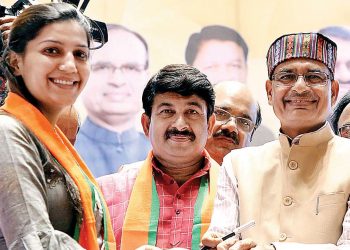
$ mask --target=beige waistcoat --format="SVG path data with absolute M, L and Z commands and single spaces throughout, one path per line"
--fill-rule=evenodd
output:
M 239 195 L 240 220 L 241 224 L 253 219 L 256 221 L 256 226 L 245 233 L 243 237 L 251 237 L 261 244 L 277 241 L 284 242 L 317 243 L 336 243 L 342 232 L 342 222 L 347 209 L 347 202 L 350 191 L 350 140 L 341 138 L 334 135 L 328 124 L 316 132 L 302 135 L 298 144 L 290 145 L 288 139 L 285 135 L 280 135 L 279 140 L 264 145 L 260 147 L 248 148 L 244 150 L 236 150 L 231 153 L 231 159 L 234 172 L 237 179 Z

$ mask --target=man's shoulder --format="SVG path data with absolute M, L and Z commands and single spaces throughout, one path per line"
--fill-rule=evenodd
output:
M 136 163 L 132 164 L 127 164 L 132 166 L 120 172 L 115 173 L 97 178 L 97 181 L 105 198 L 107 202 L 115 199 L 115 197 L 120 197 L 128 196 L 127 194 L 131 193 L 133 187 L 138 173 L 141 168 L 138 168 Z
M 348 155 L 350 151 L 350 139 L 345 138 L 338 136 L 334 136 L 333 140 L 331 140 L 331 145 L 327 145 L 330 146 L 331 146 L 332 150 L 331 152 L 336 155 L 337 158 L 342 158 L 340 157 L 344 156 L 344 159 L 348 159 Z
M 102 185 L 116 185 L 118 184 L 120 180 L 132 180 L 136 179 L 136 177 L 140 169 L 143 162 L 144 161 L 139 161 L 134 163 L 122 165 L 118 170 L 118 172 L 97 178 L 99 184 Z
M 343 147 L 350 148 L 350 140 L 347 138 L 342 137 L 335 135 L 333 139 L 333 140 L 337 147 L 339 145 L 340 147 L 340 144 L 342 148 Z
M 129 172 L 131 173 L 135 173 L 137 174 L 139 169 L 140 169 L 144 162 L 145 161 L 138 161 L 133 163 L 127 164 L 125 164 L 119 167 L 118 169 L 118 173 L 125 173 Z

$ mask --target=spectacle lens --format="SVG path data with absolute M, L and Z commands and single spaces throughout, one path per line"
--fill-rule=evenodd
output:
M 277 73 L 272 76 L 272 80 L 277 82 L 279 84 L 277 85 L 288 86 L 292 86 L 298 81 L 299 77 L 302 77 L 307 86 L 312 86 L 310 87 L 319 86 L 325 86 L 330 78 L 326 73 L 322 72 L 310 72 L 303 74 L 298 74 L 291 72 L 281 72 Z
M 350 124 L 346 124 L 344 125 L 341 127 L 340 127 L 338 131 L 340 136 L 346 138 L 350 139 Z
M 216 107 L 215 106 L 214 112 L 217 121 L 221 122 L 222 125 L 227 124 L 232 118 L 235 122 L 237 126 L 237 127 L 245 132 L 251 132 L 254 128 L 255 127 L 254 123 L 250 120 L 246 118 L 242 117 L 237 117 L 232 115 L 227 111 L 223 109 Z

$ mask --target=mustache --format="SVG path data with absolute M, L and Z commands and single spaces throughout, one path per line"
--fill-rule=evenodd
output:
M 300 98 L 310 100 L 315 100 L 316 98 L 314 94 L 310 91 L 305 92 L 301 93 L 298 93 L 294 91 L 292 91 L 289 95 L 284 98 L 287 102 L 288 101 L 295 98 Z
M 165 134 L 165 138 L 168 139 L 172 136 L 183 136 L 187 137 L 192 141 L 194 141 L 196 137 L 194 133 L 192 131 L 188 130 L 181 130 L 181 131 L 175 128 L 173 128 L 168 130 L 167 130 Z
M 225 130 L 220 130 L 212 136 L 215 137 L 223 136 L 233 140 L 233 141 L 235 145 L 239 145 L 239 138 L 237 133 L 233 131 L 233 132 L 228 131 L 230 130 L 224 129 Z

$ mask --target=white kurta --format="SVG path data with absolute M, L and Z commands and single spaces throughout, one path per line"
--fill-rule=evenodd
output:
M 209 230 L 220 232 L 224 234 L 228 233 L 240 223 L 242 224 L 254 219 L 257 225 L 243 234 L 243 238 L 250 237 L 262 244 L 273 242 L 294 242 L 318 244 L 337 244 L 343 230 L 342 224 L 345 220 L 343 239 L 341 243 L 349 243 L 350 231 L 350 220 L 343 219 L 350 216 L 350 212 L 345 216 L 348 209 L 347 203 L 350 193 L 350 140 L 335 136 L 328 123 L 316 132 L 301 135 L 290 144 L 287 136 L 281 134 L 278 140 L 266 144 L 262 146 L 235 150 L 225 157 L 219 178 L 218 193 L 211 225 Z

